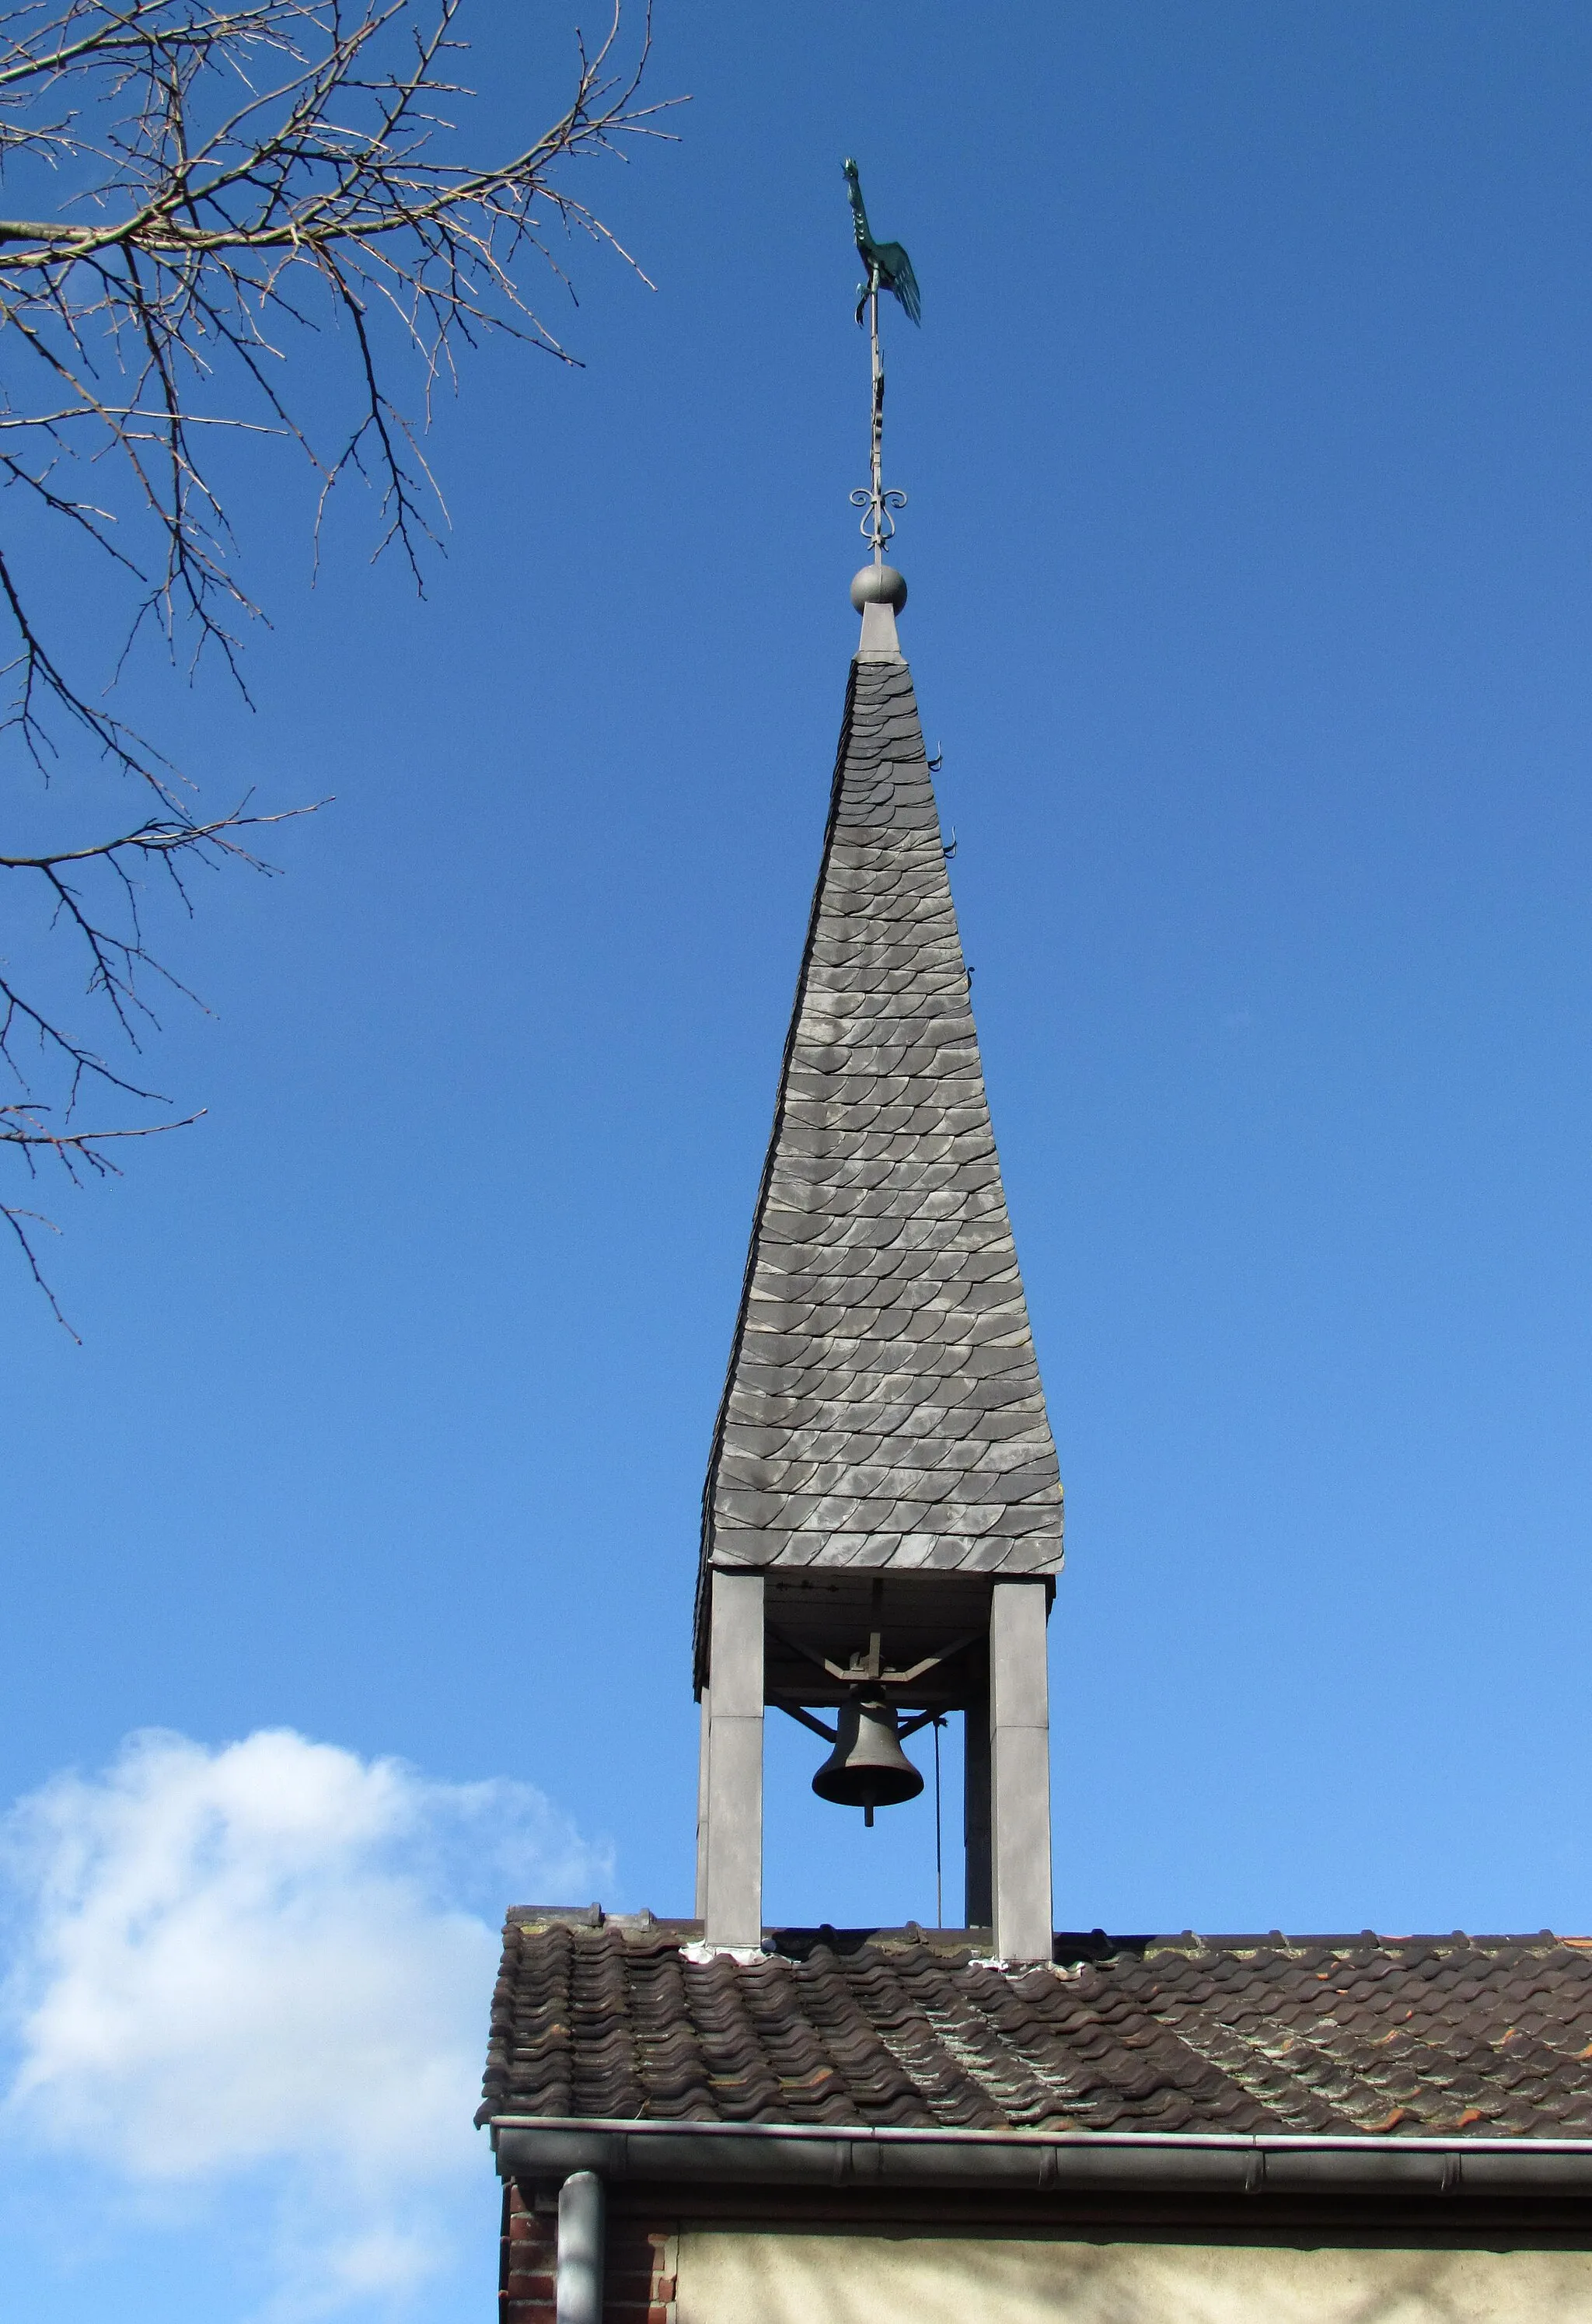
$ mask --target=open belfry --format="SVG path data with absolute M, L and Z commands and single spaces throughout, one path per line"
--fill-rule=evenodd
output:
M 1047 1631 L 1063 1553 L 1061 1486 L 986 1096 L 933 782 L 897 620 L 907 592 L 886 553 L 903 495 L 883 485 L 880 295 L 918 320 L 920 292 L 905 250 L 871 235 L 854 165 L 846 163 L 872 362 L 872 477 L 857 493 L 871 555 L 851 586 L 860 616 L 814 898 L 704 1498 L 694 1645 L 701 1725 L 695 1912 L 690 1919 L 533 1904 L 508 1913 L 481 2111 L 503 2184 L 499 2302 L 502 2324 L 1592 2324 L 1592 1939 L 1554 1936 L 1119 1935 L 1053 1928 Z M 823 1866 L 808 1868 L 813 1924 L 769 1929 L 762 1907 L 764 1723 L 770 1708 L 814 1729 L 819 1796 L 870 1821 L 924 1788 L 906 1746 L 925 1721 L 961 1712 L 965 1740 L 965 1924 L 838 1930 L 824 1919 Z

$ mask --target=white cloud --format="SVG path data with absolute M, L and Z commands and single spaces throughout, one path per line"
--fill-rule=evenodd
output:
M 262 2177 L 272 2190 L 283 2311 L 303 2313 L 403 2292 L 444 2258 L 447 2190 L 491 2165 L 471 2120 L 477 2098 L 501 1905 L 528 1896 L 596 1895 L 612 1868 L 530 1787 L 502 1782 L 462 1785 L 428 1782 L 410 1769 L 274 1729 L 213 1751 L 164 1731 L 134 1736 L 102 1776 L 60 1775 L 11 1812 L 0 1849 L 15 1929 L 5 2008 L 16 2060 L 2 2116 L 12 2137 L 32 2152 L 84 2155 L 150 2199 Z M 467 1908 L 479 1895 L 494 1921 Z

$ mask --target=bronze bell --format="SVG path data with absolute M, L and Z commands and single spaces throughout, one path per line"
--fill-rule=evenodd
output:
M 839 1709 L 834 1749 L 813 1778 L 813 1789 L 819 1796 L 838 1804 L 864 1807 L 866 1824 L 872 1826 L 875 1806 L 904 1803 L 924 1790 L 924 1778 L 901 1749 L 895 1708 L 885 1701 L 853 1698 Z

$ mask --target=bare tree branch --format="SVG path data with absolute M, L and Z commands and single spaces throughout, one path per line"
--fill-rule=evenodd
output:
M 0 189 L 25 183 L 28 198 L 0 222 L 0 490 L 104 559 L 107 585 L 126 591 L 125 653 L 144 631 L 238 675 L 241 627 L 259 613 L 242 583 L 213 449 L 233 434 L 275 438 L 318 476 L 316 541 L 332 489 L 353 472 L 375 490 L 378 555 L 395 548 L 416 577 L 446 514 L 419 443 L 436 387 L 487 332 L 507 334 L 565 364 L 575 360 L 537 309 L 526 267 L 572 296 L 550 237 L 583 237 L 635 263 L 571 183 L 578 164 L 666 132 L 638 91 L 651 38 L 647 0 L 627 56 L 618 5 L 594 51 L 576 36 L 572 83 L 548 125 L 484 155 L 462 129 L 469 95 L 458 78 L 470 0 L 0 0 Z M 0 853 L 0 872 L 42 897 L 50 927 L 79 951 L 90 999 L 131 1054 L 155 1024 L 151 991 L 187 990 L 148 948 L 141 916 L 145 881 L 159 874 L 186 908 L 192 871 L 232 862 L 267 871 L 239 835 L 281 815 L 197 816 L 189 786 L 161 752 L 111 711 L 37 616 L 30 577 L 34 528 L 14 524 L 0 536 L 1 742 L 44 783 L 69 743 L 154 794 L 152 816 L 70 847 Z M 0 1107 L 0 1143 L 29 1168 L 51 1155 L 78 1178 L 115 1169 L 104 1143 L 175 1123 L 78 1132 L 70 1117 L 87 1084 L 164 1103 L 20 982 L 0 946 L 0 1067 L 11 1073 L 14 1102 Z M 32 1213 L 0 1206 L 40 1281 Z M 341 382 L 347 417 L 325 443 L 319 414 Z M 92 497 L 73 483 L 94 468 Z
M 109 1142 L 155 1135 L 191 1125 L 203 1117 L 203 1110 L 178 1120 L 138 1128 L 64 1133 L 51 1131 L 43 1121 L 41 1110 L 13 1105 L 0 1107 L 0 1144 L 11 1147 L 22 1158 L 31 1176 L 35 1176 L 41 1153 L 57 1159 L 75 1185 L 81 1185 L 87 1176 L 122 1176 L 119 1165 L 103 1149 Z M 53 1222 L 41 1213 L 10 1202 L 0 1202 L 0 1217 L 11 1231 L 34 1283 L 48 1303 L 56 1320 L 80 1345 L 80 1338 L 66 1317 L 41 1267 L 34 1238 L 39 1231 L 59 1232 Z

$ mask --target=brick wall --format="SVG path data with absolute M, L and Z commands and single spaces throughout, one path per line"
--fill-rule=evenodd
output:
M 621 2218 L 609 2222 L 605 2264 L 604 2324 L 676 2324 L 675 2311 L 677 2235 L 662 2224 Z
M 604 2284 L 604 2324 L 674 2324 L 677 2235 L 670 2225 L 620 2216 L 609 2218 L 606 2238 Z M 533 2208 L 516 2183 L 510 2181 L 504 2191 L 501 2250 L 499 2305 L 501 2324 L 554 2324 L 556 2307 L 557 2211 Z

